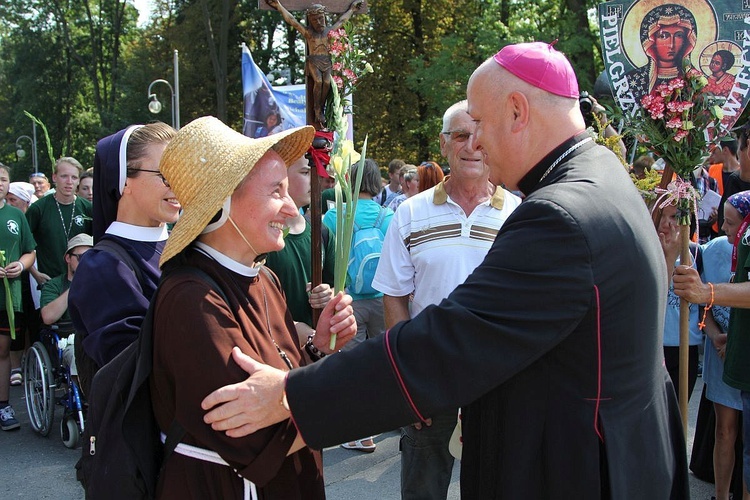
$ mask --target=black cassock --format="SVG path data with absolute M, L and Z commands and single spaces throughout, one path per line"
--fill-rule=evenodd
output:
M 395 428 L 452 408 L 463 407 L 464 448 L 461 469 L 462 499 L 689 499 L 685 445 L 674 391 L 663 367 L 662 340 L 667 283 L 664 257 L 647 209 L 625 171 L 611 152 L 580 135 L 559 146 L 527 174 L 518 187 L 528 196 L 504 224 L 484 262 L 448 298 L 424 311 L 412 320 L 398 324 L 383 337 L 290 374 L 286 389 L 295 422 L 309 446 L 323 447 Z M 555 160 L 573 145 L 585 141 L 543 177 Z

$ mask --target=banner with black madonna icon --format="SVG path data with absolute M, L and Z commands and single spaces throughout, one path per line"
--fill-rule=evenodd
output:
M 626 117 L 633 117 L 641 104 L 641 100 L 660 84 L 685 75 L 701 73 L 708 80 L 704 90 L 722 108 L 723 116 L 718 129 L 710 131 L 713 137 L 721 136 L 734 125 L 748 102 L 750 85 L 750 0 L 614 0 L 599 5 L 599 19 L 603 58 L 614 98 Z

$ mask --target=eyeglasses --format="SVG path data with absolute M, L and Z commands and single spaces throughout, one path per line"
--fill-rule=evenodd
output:
M 145 172 L 154 173 L 158 175 L 163 183 L 166 187 L 170 187 L 169 183 L 159 170 L 144 169 L 136 168 L 130 168 L 127 170 L 134 171 Z
M 74 253 L 70 253 L 69 255 L 76 258 L 79 262 L 82 256 L 83 256 L 85 252 L 83 253 L 78 254 Z
M 451 140 L 457 142 L 462 143 L 466 142 L 470 139 L 473 134 L 469 132 L 461 130 L 455 130 L 453 131 L 446 131 L 441 133 L 444 135 L 450 136 Z

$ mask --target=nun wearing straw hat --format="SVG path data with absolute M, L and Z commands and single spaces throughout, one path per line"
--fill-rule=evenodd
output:
M 94 163 L 95 196 L 93 206 L 93 238 L 96 245 L 81 259 L 69 292 L 69 312 L 76 331 L 75 355 L 82 389 L 88 394 L 95 373 L 137 338 L 141 324 L 161 274 L 158 264 L 168 236 L 166 223 L 177 221 L 180 207 L 175 195 L 158 170 L 159 161 L 166 145 L 177 131 L 160 121 L 146 125 L 131 126 L 100 140 L 97 144 Z
M 333 352 L 328 347 L 331 333 L 338 333 L 337 350 L 354 335 L 356 328 L 349 295 L 338 294 L 323 310 L 314 336 L 300 338 L 275 275 L 263 266 L 264 254 L 283 249 L 286 220 L 297 215 L 297 208 L 288 193 L 287 167 L 305 154 L 313 139 L 313 127 L 301 127 L 258 139 L 244 137 L 213 117 L 202 117 L 183 127 L 166 149 L 159 167 L 184 208 L 161 256 L 162 283 L 155 299 L 152 394 L 156 419 L 165 434 L 175 419 L 187 432 L 175 451 L 167 458 L 157 488 L 157 497 L 310 499 L 325 499 L 321 453 L 306 447 L 290 418 L 237 440 L 211 428 L 203 420 L 202 399 L 217 388 L 243 381 L 247 374 L 231 359 L 234 346 L 263 362 L 283 370 L 305 365 Z M 213 279 L 225 297 L 197 275 L 172 272 L 183 267 L 197 267 Z

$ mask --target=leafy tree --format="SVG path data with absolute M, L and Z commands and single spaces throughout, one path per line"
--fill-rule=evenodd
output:
M 290 83 L 303 82 L 304 44 L 296 30 L 284 23 L 276 12 L 258 9 L 256 0 L 156 0 L 149 24 L 136 26 L 137 13 L 127 0 L 6 0 L 0 3 L 0 161 L 30 169 L 29 157 L 20 160 L 15 157 L 15 137 L 30 133 L 31 123 L 22 110 L 28 110 L 47 124 L 56 155 L 70 154 L 91 165 L 96 140 L 128 124 L 160 119 L 168 123 L 171 110 L 164 87 L 153 87 L 165 105 L 160 115 L 148 113 L 146 90 L 151 81 L 162 78 L 174 83 L 173 50 L 180 50 L 180 111 L 182 124 L 205 114 L 216 115 L 238 130 L 243 120 L 239 43 L 247 42 L 257 64 L 267 73 L 289 69 Z M 556 47 L 568 54 L 577 70 L 582 89 L 591 89 L 601 66 L 595 20 L 587 15 L 595 3 L 591 0 L 524 1 L 516 0 L 468 0 L 464 2 L 412 0 L 371 0 L 368 14 L 354 16 L 355 40 L 376 72 L 363 79 L 353 98 L 355 138 L 360 142 L 366 132 L 370 138 L 369 154 L 383 164 L 398 156 L 415 163 L 439 158 L 438 143 L 442 113 L 450 104 L 465 97 L 466 82 L 475 67 L 506 44 L 523 41 L 559 39 Z M 49 173 L 48 161 L 40 154 L 41 167 Z

